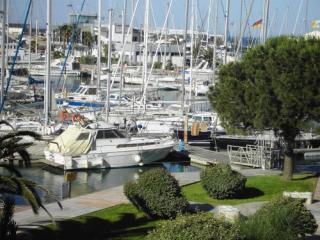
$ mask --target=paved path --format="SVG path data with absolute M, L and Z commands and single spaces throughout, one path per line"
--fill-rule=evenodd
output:
M 128 203 L 128 201 L 123 193 L 123 186 L 117 187 L 77 197 L 61 201 L 63 207 L 62 211 L 56 203 L 51 203 L 46 205 L 46 207 L 56 221 L 75 217 L 86 214 L 123 203 Z M 14 220 L 20 225 L 44 225 L 51 222 L 50 218 L 42 209 L 38 215 L 34 215 L 31 209 L 27 210 L 18 212 L 14 216 Z

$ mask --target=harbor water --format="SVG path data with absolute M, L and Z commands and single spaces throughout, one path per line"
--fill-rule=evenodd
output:
M 75 179 L 71 184 L 70 197 L 74 197 L 91 193 L 98 191 L 103 190 L 122 185 L 130 181 L 136 180 L 144 172 L 152 168 L 159 167 L 167 169 L 170 173 L 179 172 L 186 172 L 201 171 L 198 167 L 190 166 L 188 162 L 178 163 L 165 162 L 142 167 L 121 168 L 113 169 L 90 170 L 73 172 L 75 173 Z M 65 188 L 67 183 L 65 176 L 66 172 L 62 170 L 51 167 L 41 164 L 33 164 L 31 168 L 20 168 L 19 170 L 25 178 L 33 181 L 49 190 L 53 195 L 56 198 L 60 200 L 70 194 L 65 194 Z M 42 200 L 47 203 L 53 201 L 54 199 L 48 197 L 41 193 Z M 16 202 L 20 205 L 24 204 L 23 200 L 18 198 Z M 5 170 L 1 169 L 0 174 L 3 175 Z

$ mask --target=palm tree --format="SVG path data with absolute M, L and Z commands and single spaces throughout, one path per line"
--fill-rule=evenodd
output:
M 5 197 L 7 198 L 4 198 L 2 203 L 3 207 L 0 211 L 0 239 L 5 240 L 12 240 L 16 239 L 17 225 L 15 221 L 13 220 L 14 208 L 15 204 L 13 199 L 9 197 Z
M 41 136 L 35 132 L 29 131 L 15 131 L 9 123 L 5 121 L 0 121 L 0 125 L 6 125 L 11 127 L 12 131 L 0 137 L 0 168 L 7 170 L 8 174 L 6 175 L 0 175 L 0 202 L 2 202 L 3 207 L 0 213 L 0 225 L 9 226 L 9 227 L 0 227 L 0 236 L 7 236 L 10 240 L 9 236 L 13 236 L 10 232 L 13 228 L 14 223 L 10 217 L 10 213 L 13 212 L 14 205 L 14 201 L 9 200 L 15 195 L 21 196 L 28 202 L 35 214 L 38 214 L 40 208 L 46 211 L 49 216 L 52 217 L 43 204 L 38 191 L 44 192 L 52 197 L 46 189 L 34 182 L 24 178 L 21 174 L 15 167 L 13 163 L 17 158 L 17 154 L 21 159 L 21 163 L 26 167 L 31 167 L 31 159 L 29 154 L 27 148 L 31 146 L 34 142 L 21 142 L 24 136 L 31 137 L 35 140 L 41 140 Z M 58 205 L 62 208 L 61 204 L 58 201 Z M 3 231 L 7 231 L 4 234 Z
M 83 33 L 82 31 L 82 38 L 83 44 L 87 46 L 89 50 L 90 54 L 91 54 L 92 47 L 94 42 L 94 38 L 92 34 L 90 34 L 92 33 L 88 31 L 84 31 Z
M 72 29 L 73 29 L 72 25 L 65 24 L 61 26 L 59 26 L 59 31 L 61 38 L 62 36 L 63 46 L 64 51 L 66 48 L 66 43 L 69 41 L 72 34 Z

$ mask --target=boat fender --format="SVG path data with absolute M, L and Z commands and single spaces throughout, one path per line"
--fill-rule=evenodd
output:
M 140 155 L 136 155 L 134 158 L 134 161 L 138 163 L 141 162 L 141 158 Z
M 79 122 L 81 119 L 81 115 L 77 113 L 78 114 L 73 114 L 72 119 L 73 122 Z

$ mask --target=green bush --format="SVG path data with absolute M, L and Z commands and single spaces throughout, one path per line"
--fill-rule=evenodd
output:
M 155 62 L 154 65 L 154 69 L 161 69 L 162 67 L 162 62 Z
M 176 220 L 163 222 L 161 225 L 148 235 L 146 239 L 151 240 L 235 240 L 240 239 L 240 231 L 235 225 L 216 219 L 212 213 L 203 213 L 199 214 L 189 215 L 183 216 L 179 216 Z
M 64 57 L 64 53 L 63 53 L 59 51 L 54 51 L 53 54 L 53 58 L 55 59 L 59 59 Z
M 97 58 L 93 56 L 81 56 L 79 61 L 82 65 L 83 64 L 93 65 L 97 63 Z
M 176 179 L 172 176 L 165 170 L 160 168 L 156 168 L 143 173 L 137 181 L 128 183 L 124 187 L 124 192 L 128 199 L 140 210 L 144 212 L 151 218 L 160 218 L 164 219 L 171 218 L 175 218 L 177 214 L 184 213 L 187 209 L 189 204 L 185 198 L 181 193 L 181 190 Z
M 211 197 L 218 199 L 228 199 L 236 197 L 238 194 L 244 190 L 247 179 L 241 174 L 235 171 L 233 171 L 229 165 L 221 164 L 217 164 L 208 167 L 201 172 L 201 183 L 203 187 Z
M 273 240 L 277 239 L 286 240 L 290 240 L 303 238 L 307 234 L 313 234 L 317 229 L 317 224 L 315 219 L 309 210 L 307 210 L 302 201 L 297 199 L 287 198 L 280 198 L 272 201 L 264 206 L 253 215 L 247 219 L 240 220 L 240 230 L 245 239 L 252 240 Z

